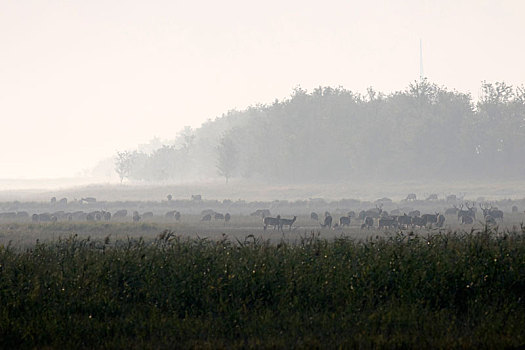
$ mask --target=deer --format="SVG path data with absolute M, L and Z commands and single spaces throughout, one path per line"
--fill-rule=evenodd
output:
M 494 219 L 499 219 L 503 220 L 503 211 L 502 211 L 497 208 L 492 206 L 492 205 L 486 204 L 481 205 L 481 203 L 480 202 L 479 206 L 483 213 L 484 217 L 490 216 Z
M 438 219 L 439 213 L 434 213 L 436 214 L 425 214 L 420 217 L 424 220 L 425 224 L 425 226 L 428 224 L 430 224 L 430 227 L 433 223 L 437 223 Z
M 419 210 L 412 210 L 414 211 L 410 211 L 408 214 L 408 216 L 412 217 L 412 218 L 416 217 L 420 217 L 421 214 Z
M 457 215 L 458 215 L 458 221 L 461 219 L 462 223 L 466 223 L 464 217 L 468 217 L 472 218 L 472 223 L 475 218 L 475 204 L 473 201 L 472 206 L 469 206 L 468 200 L 465 204 L 467 210 L 463 210 L 463 204 L 460 205 Z
M 408 194 L 405 200 L 406 201 L 416 201 L 417 199 L 417 198 L 416 194 L 412 193 L 411 193 L 409 194 Z
M 411 225 L 412 221 L 412 217 L 408 215 L 405 213 L 404 215 L 400 216 L 397 217 L 397 219 L 399 226 L 406 228 Z
M 438 214 L 437 219 L 437 226 L 440 228 L 442 228 L 445 222 L 445 216 L 441 214 Z
M 280 220 L 281 218 L 279 214 L 278 216 L 274 218 L 272 217 L 264 217 L 263 221 L 264 227 L 263 229 L 266 230 L 268 226 L 273 226 L 274 230 L 280 227 Z
M 361 214 L 360 212 L 360 215 L 364 218 L 369 217 L 376 218 L 380 218 L 383 211 L 382 209 L 383 205 L 382 203 L 378 205 L 376 205 L 376 208 L 370 209 Z
M 426 199 L 426 201 L 434 201 L 438 200 L 438 195 L 436 194 L 430 194 Z
M 324 224 L 320 224 L 322 228 L 329 227 L 327 228 L 331 228 L 332 224 L 332 220 L 333 220 L 331 215 L 327 212 L 325 214 Z
M 341 227 L 346 226 L 350 226 L 351 220 L 352 219 L 348 216 L 343 216 L 341 217 L 340 218 L 339 223 Z
M 282 232 L 283 228 L 283 226 L 287 226 L 289 227 L 289 231 L 291 231 L 291 228 L 294 222 L 296 221 L 297 217 L 295 216 L 294 215 L 293 219 L 280 219 L 279 222 L 279 228 Z
M 397 218 L 389 217 L 383 217 L 379 219 L 378 224 L 379 228 L 397 228 L 398 226 Z
M 374 223 L 374 219 L 372 217 L 368 216 L 364 218 L 364 222 L 361 226 L 361 229 L 367 228 L 368 229 L 372 227 L 373 227 Z

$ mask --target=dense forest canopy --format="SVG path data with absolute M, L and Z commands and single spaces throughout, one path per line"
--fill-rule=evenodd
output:
M 290 98 L 267 105 L 257 105 L 242 111 L 231 111 L 214 120 L 210 120 L 197 129 L 185 128 L 174 140 L 151 152 L 137 151 L 118 152 L 115 162 L 115 168 L 121 179 L 156 181 L 170 181 L 201 180 L 223 177 L 226 181 L 231 178 L 249 178 L 277 183 L 318 183 L 373 180 L 431 180 L 478 179 L 489 180 L 522 178 L 525 174 L 525 87 L 511 87 L 504 83 L 482 83 L 480 101 L 474 102 L 470 94 L 452 91 L 424 80 L 410 84 L 406 90 L 387 95 L 370 88 L 364 96 L 342 88 L 320 87 L 310 93 L 300 88 L 295 88 Z

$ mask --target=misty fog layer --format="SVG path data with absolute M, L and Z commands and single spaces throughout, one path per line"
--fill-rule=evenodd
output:
M 310 93 L 297 87 L 290 98 L 270 105 L 258 105 L 242 111 L 232 111 L 194 130 L 187 128 L 178 135 L 177 139 L 149 152 L 139 150 L 119 152 L 115 159 L 115 169 L 122 179 L 154 181 L 171 180 L 175 181 L 200 180 L 222 177 L 227 181 L 231 178 L 263 179 L 275 183 L 316 183 L 373 180 L 500 180 L 519 179 L 525 175 L 525 90 L 523 86 L 515 88 L 504 83 L 482 83 L 480 101 L 474 102 L 469 94 L 449 90 L 424 80 L 410 84 L 406 90 L 386 95 L 371 88 L 365 97 L 342 88 L 320 87 Z

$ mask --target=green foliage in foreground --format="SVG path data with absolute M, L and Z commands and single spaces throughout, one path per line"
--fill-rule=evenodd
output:
M 194 240 L 177 237 L 166 231 L 155 241 L 95 242 L 74 237 L 52 243 L 38 244 L 29 250 L 20 251 L 10 247 L 0 247 L 0 348 L 101 348 L 246 347 L 407 347 L 418 348 L 485 347 L 494 348 L 515 347 L 525 344 L 525 232 L 499 234 L 484 232 L 438 234 L 427 237 L 404 235 L 359 242 L 344 238 L 328 241 L 311 236 L 294 245 L 286 244 L 272 245 L 250 237 L 244 242 Z

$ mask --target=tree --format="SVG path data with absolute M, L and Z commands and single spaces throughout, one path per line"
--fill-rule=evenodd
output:
M 117 152 L 117 154 L 115 158 L 115 170 L 119 176 L 120 178 L 121 184 L 123 180 L 123 179 L 129 176 L 132 170 L 133 166 L 133 153 L 128 151 L 123 151 L 125 152 Z
M 218 157 L 217 166 L 218 174 L 225 177 L 227 183 L 233 172 L 236 169 L 238 161 L 238 153 L 234 143 L 231 138 L 227 136 L 224 136 L 220 139 L 218 147 L 217 145 Z

